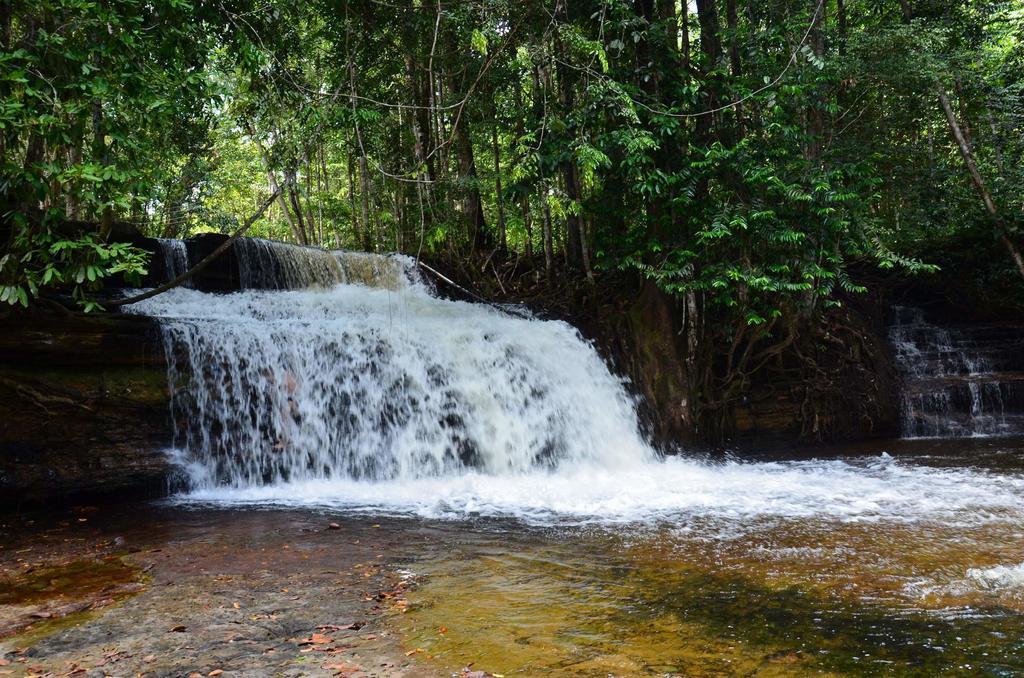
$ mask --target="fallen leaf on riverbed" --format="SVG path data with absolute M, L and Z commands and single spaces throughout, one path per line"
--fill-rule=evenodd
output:
M 221 669 L 216 669 L 207 674 L 210 677 L 214 677 L 219 676 L 225 672 Z
M 183 632 L 188 628 L 184 625 L 176 625 L 170 629 L 170 632 Z
M 358 630 L 362 628 L 367 624 L 363 621 L 356 621 L 345 625 L 337 625 L 329 624 L 317 626 L 317 630 L 330 630 L 334 631 L 341 630 Z
M 425 651 L 421 648 L 416 648 L 405 653 L 406 656 L 411 656 L 418 653 L 422 653 Z
M 321 645 L 333 642 L 333 638 L 321 633 L 314 633 L 308 638 L 297 639 L 298 644 L 303 645 Z

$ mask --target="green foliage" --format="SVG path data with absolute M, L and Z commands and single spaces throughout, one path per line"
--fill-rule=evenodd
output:
M 146 273 L 148 252 L 124 243 L 103 243 L 96 233 L 63 235 L 48 229 L 31 229 L 23 228 L 18 230 L 12 249 L 0 258 L 0 274 L 4 280 L 15 281 L 0 287 L 0 302 L 28 307 L 30 299 L 37 297 L 48 288 L 69 288 L 73 300 L 87 312 L 101 308 L 90 296 L 89 292 L 97 289 L 109 278 L 117 276 L 129 284 L 138 285 L 141 277 Z
M 763 328 L 812 319 L 861 288 L 846 273 L 852 261 L 923 275 L 935 270 L 934 249 L 967 232 L 996 237 L 965 175 L 935 100 L 935 82 L 944 83 L 969 127 L 977 160 L 1015 238 L 1024 230 L 1024 84 L 1024 10 L 1020 0 L 910 1 L 914 20 L 906 22 L 899 3 L 846 0 L 843 24 L 830 2 L 821 25 L 811 23 L 816 3 L 801 0 L 766 3 L 738 0 L 734 26 L 718 3 L 705 3 L 683 23 L 679 5 L 603 0 L 555 4 L 494 0 L 436 4 L 355 0 L 303 3 L 46 0 L 10 3 L 10 27 L 0 56 L 3 211 L 9 252 L 0 273 L 16 304 L 54 285 L 75 285 L 78 269 L 106 240 L 110 220 L 133 221 L 150 235 L 183 236 L 204 230 L 229 231 L 252 211 L 274 181 L 285 194 L 252 229 L 255 235 L 339 247 L 454 253 L 504 246 L 540 268 L 547 229 L 554 261 L 582 277 L 585 268 L 633 270 L 704 309 L 714 341 L 730 344 L 738 326 Z M 99 223 L 78 248 L 50 252 L 67 219 Z M 84 297 L 91 269 L 136 271 L 132 253 L 111 248 L 110 261 L 85 263 Z M 67 256 L 45 283 L 19 264 L 28 254 L 42 272 L 48 257 Z
M 64 286 L 86 310 L 94 307 L 85 293 L 106 277 L 120 273 L 133 274 L 142 271 L 141 253 L 124 245 L 105 242 L 110 223 L 119 215 L 141 214 L 181 155 L 201 147 L 211 106 L 217 101 L 203 68 L 212 39 L 211 27 L 204 24 L 204 12 L 181 0 L 151 3 L 133 0 L 100 3 L 87 0 L 35 0 L 7 3 L 3 48 L 0 54 L 0 214 L 3 218 L 6 253 L 0 276 L 7 292 L 5 300 L 22 304 L 49 288 Z M 66 219 L 105 223 L 98 231 L 64 238 Z

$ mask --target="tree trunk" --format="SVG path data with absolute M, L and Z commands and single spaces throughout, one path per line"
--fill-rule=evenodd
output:
M 681 24 L 682 48 L 683 70 L 688 80 L 691 67 L 691 50 L 689 30 L 689 0 L 684 0 L 681 4 Z
M 367 158 L 361 130 L 358 120 L 357 106 L 356 71 L 354 63 L 350 56 L 348 64 L 348 73 L 350 80 L 350 103 L 354 124 L 354 128 L 359 156 L 359 164 L 362 223 L 363 230 L 361 234 L 364 250 L 371 251 L 373 246 L 372 231 L 369 214 L 369 206 L 370 184 Z
M 836 6 L 839 39 L 838 50 L 839 56 L 845 56 L 846 52 L 847 36 L 847 18 L 845 4 L 845 0 L 837 0 L 837 8 Z
M 941 83 L 937 83 L 938 97 L 953 137 L 956 142 L 968 173 L 981 198 L 986 210 L 996 227 L 1001 241 L 1004 245 L 1013 260 L 1020 275 L 1024 279 L 1024 258 L 1020 250 L 1010 238 L 1006 226 L 982 177 L 974 160 L 970 146 L 957 120 L 947 93 Z
M 812 102 L 807 111 L 808 120 L 807 125 L 807 132 L 808 140 L 805 152 L 807 159 L 813 162 L 819 161 L 824 147 L 824 138 L 825 124 L 822 98 L 822 94 L 819 90 L 812 98 Z M 809 0 L 813 14 L 811 28 L 809 36 L 809 45 L 813 53 L 819 58 L 824 58 L 825 50 L 825 40 L 823 28 L 824 22 L 825 4 L 824 0 Z
M 92 160 L 102 166 L 109 165 L 109 149 L 106 143 L 106 137 L 102 104 L 99 100 L 95 100 L 92 105 L 92 121 L 93 133 Z M 100 226 L 99 235 L 102 240 L 106 240 L 111 231 L 113 223 L 113 214 L 110 206 L 104 206 L 100 216 Z M 102 200 L 106 198 L 106 191 L 101 185 L 98 197 Z
M 903 23 L 910 23 L 913 17 L 912 9 L 910 5 L 909 0 L 898 0 L 901 7 L 903 18 Z
M 530 207 L 530 202 L 528 193 L 520 187 L 521 193 L 520 201 L 526 235 L 525 252 L 526 258 L 532 262 L 533 252 L 533 242 L 532 221 Z M 520 78 L 517 78 L 514 89 L 516 110 L 520 113 L 517 117 L 516 124 L 516 135 L 517 143 L 522 139 L 525 133 L 525 119 L 526 113 L 523 104 L 523 99 Z
M 430 149 L 432 124 L 430 85 L 420 74 L 416 59 L 413 54 L 407 53 L 405 60 L 408 87 L 412 95 L 414 107 L 409 116 L 413 135 L 415 160 L 417 164 L 415 194 L 422 215 L 424 195 L 430 203 L 431 182 L 434 180 L 433 157 L 428 155 Z M 407 36 L 410 53 L 415 43 L 412 36 Z M 430 79 L 429 72 L 426 80 Z M 422 237 L 422 223 L 420 229 Z
M 549 281 L 551 277 L 553 266 L 553 245 L 552 224 L 550 206 L 547 200 L 547 196 L 542 193 L 543 207 L 543 243 L 545 258 L 545 268 Z
M 64 194 L 65 210 L 66 219 L 76 220 L 81 218 L 81 214 L 80 204 L 78 198 L 71 190 Z M 80 164 L 82 160 L 81 135 L 77 135 L 67 149 L 67 160 L 69 167 L 74 167 Z
M 525 255 L 528 260 L 532 260 L 533 254 L 533 238 L 532 217 L 530 209 L 529 198 L 527 194 L 523 193 L 521 199 L 521 207 L 526 235 L 525 251 Z
M 719 36 L 719 21 L 715 0 L 696 0 L 698 22 L 700 29 L 700 46 L 703 57 L 701 67 L 704 72 L 708 73 L 716 69 L 722 57 L 722 48 Z M 713 143 L 714 129 L 717 116 L 713 114 L 706 114 L 696 118 L 695 136 L 698 143 L 709 146 Z M 707 111 L 717 107 L 720 83 L 718 78 L 709 78 L 702 84 L 702 92 L 705 96 L 700 102 Z M 703 180 L 697 190 L 698 200 L 707 190 L 707 181 Z
M 6 52 L 10 50 L 11 43 L 12 13 L 12 3 L 8 1 L 0 2 L 0 50 Z
M 507 232 L 504 209 L 500 154 L 500 149 L 497 125 L 497 120 L 496 116 L 492 128 L 492 143 L 494 163 L 495 179 L 495 197 L 497 209 L 498 230 L 499 238 L 499 246 L 503 251 L 507 249 Z
M 448 139 L 443 114 L 440 108 L 444 101 L 444 84 L 443 77 L 435 77 L 431 99 L 431 104 L 435 128 L 434 138 L 440 141 Z M 443 182 L 447 179 L 449 172 L 449 144 L 439 142 L 436 167 L 437 174 L 436 179 Z
M 324 147 L 321 143 L 317 151 L 318 161 L 318 179 L 317 186 L 318 190 L 317 203 L 319 230 L 319 239 L 321 244 L 325 243 L 327 239 L 323 210 L 323 197 L 329 193 L 330 186 L 326 163 L 326 157 L 324 151 Z
M 285 184 L 287 196 L 287 202 L 294 214 L 297 234 L 297 240 L 298 244 L 305 245 L 309 243 L 308 233 L 301 201 L 300 191 L 296 174 L 294 168 L 289 168 L 284 171 Z
M 268 182 L 268 187 L 272 195 L 276 196 L 279 206 L 289 225 L 293 237 L 297 242 L 301 242 L 301 236 L 294 218 L 288 206 L 284 193 L 279 185 L 274 171 L 271 166 L 269 156 L 261 141 L 256 137 L 255 130 L 250 123 L 247 131 L 255 144 L 264 164 Z
M 669 49 L 672 54 L 678 54 L 679 50 L 679 26 L 676 14 L 676 0 L 657 0 L 658 4 L 658 11 L 660 18 L 664 24 L 666 41 Z
M 696 5 L 700 32 L 701 50 L 705 56 L 703 67 L 704 72 L 709 72 L 717 67 L 722 55 L 722 48 L 719 35 L 719 22 L 718 11 L 714 0 L 696 0 Z
M 585 274 L 588 281 L 592 286 L 595 282 L 589 252 L 587 232 L 587 226 L 588 220 L 582 218 L 579 220 L 580 230 L 580 238 L 582 245 L 581 253 L 582 255 L 582 262 Z
M 309 149 L 306 146 L 303 151 L 303 159 L 305 163 L 305 215 L 308 226 L 307 235 L 308 243 L 321 244 L 322 238 L 319 237 L 317 222 L 313 209 L 313 165 L 311 161 Z
M 351 144 L 347 156 L 347 180 L 348 196 L 350 207 L 350 219 L 352 227 L 352 239 L 358 242 L 361 229 L 356 202 L 355 184 L 356 182 Z
M 488 232 L 479 189 L 479 184 L 467 115 L 467 111 L 464 107 L 455 124 L 455 151 L 458 157 L 460 190 L 462 194 L 463 214 L 467 230 L 467 234 L 473 251 L 479 252 L 489 248 L 491 241 Z
M 429 86 L 420 75 L 414 56 L 407 55 L 405 61 L 407 73 L 407 84 L 412 95 L 415 108 L 410 115 L 414 142 L 414 151 L 417 162 L 421 165 L 420 171 L 425 172 L 428 179 L 434 180 L 433 157 L 426 157 L 431 147 L 431 102 L 432 98 L 429 94 Z
M 569 268 L 577 267 L 583 260 L 582 250 L 584 246 L 581 236 L 583 230 L 581 213 L 581 192 L 578 177 L 578 171 L 575 161 L 570 157 L 559 163 L 568 200 L 572 203 L 572 208 L 566 212 L 566 226 L 565 257 Z M 556 64 L 558 81 L 557 85 L 559 102 L 566 115 L 572 112 L 575 104 L 573 87 L 574 83 L 568 69 L 561 65 L 561 58 Z M 553 45 L 557 55 L 563 51 L 561 42 L 556 38 Z M 546 73 L 549 87 L 551 74 L 549 69 Z
M 738 21 L 736 5 L 736 0 L 727 0 L 726 6 L 727 14 L 727 24 L 729 32 L 729 51 L 731 72 L 734 77 L 740 75 L 741 71 L 741 65 L 737 38 L 738 26 Z

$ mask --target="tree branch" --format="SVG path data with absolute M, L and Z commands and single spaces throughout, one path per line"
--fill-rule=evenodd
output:
M 212 252 L 198 263 L 172 280 L 158 287 L 138 295 L 124 299 L 108 302 L 106 306 L 118 307 L 139 302 L 151 298 L 176 287 L 207 267 L 211 262 L 222 254 L 259 219 L 272 203 L 278 198 L 280 191 L 275 191 L 270 196 L 253 215 L 248 218 L 232 235 Z

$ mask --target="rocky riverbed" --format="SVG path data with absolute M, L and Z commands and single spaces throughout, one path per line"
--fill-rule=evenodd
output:
M 1020 675 L 1024 668 L 1024 565 L 1022 440 L 983 439 L 968 441 L 920 441 L 877 449 L 845 449 L 841 458 L 707 464 L 675 459 L 647 464 L 609 484 L 592 474 L 586 482 L 553 474 L 500 479 L 470 476 L 411 486 L 370 484 L 364 502 L 335 502 L 282 485 L 275 495 L 235 495 L 224 489 L 219 504 L 196 493 L 150 503 L 93 506 L 0 518 L 0 678 L 4 676 L 499 676 Z M 346 498 L 354 486 L 335 483 L 332 496 Z
M 23 515 L 3 519 L 0 559 L 0 675 L 23 676 L 321 676 L 425 676 L 390 629 L 386 619 L 403 611 L 406 582 L 389 559 L 401 547 L 400 533 L 366 520 L 346 521 L 307 513 L 195 510 L 135 506 L 121 509 L 78 508 L 58 514 Z

